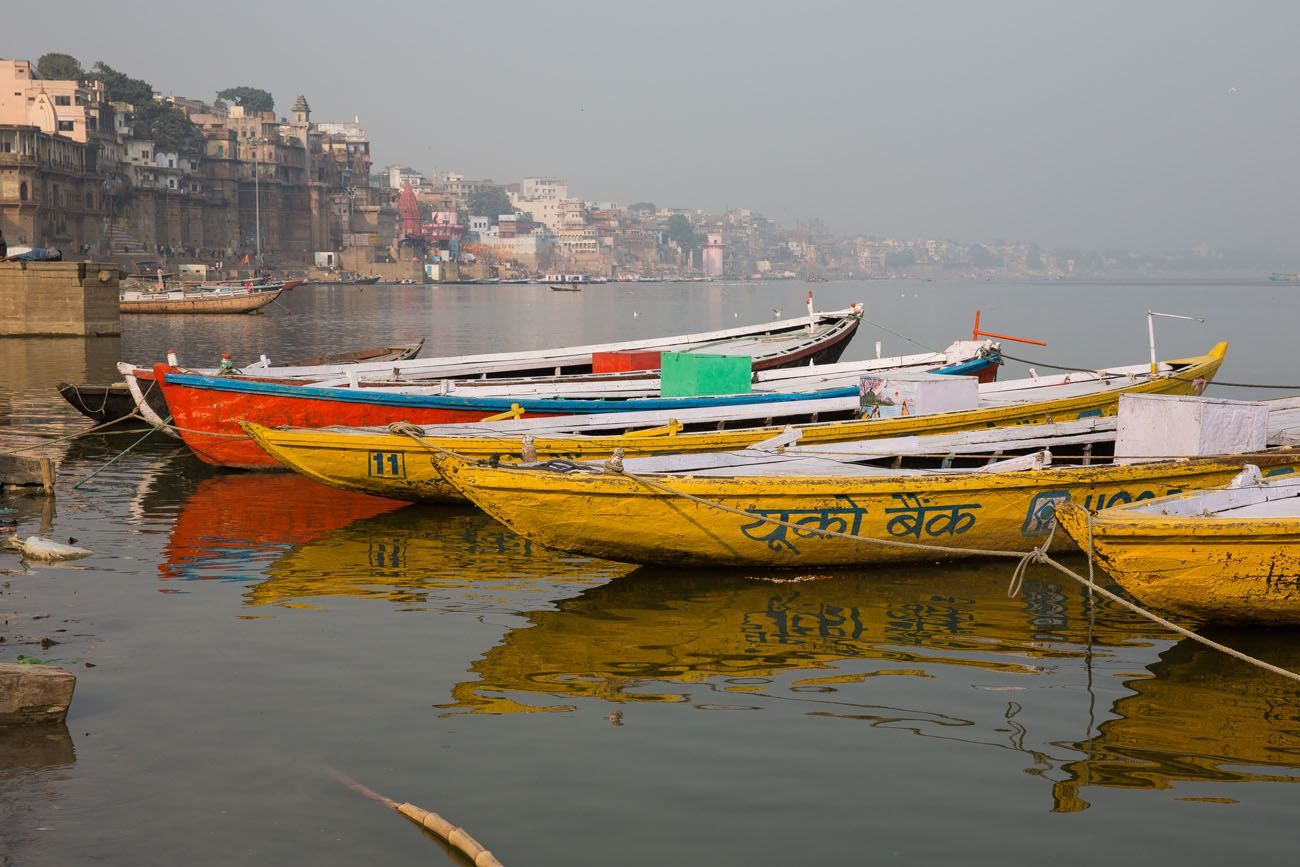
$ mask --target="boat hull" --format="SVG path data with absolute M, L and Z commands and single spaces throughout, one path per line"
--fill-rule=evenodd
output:
M 1107 514 L 1089 516 L 1088 511 L 1077 506 L 1058 510 L 1058 520 L 1084 551 L 1090 546 L 1102 569 L 1143 605 L 1191 618 L 1222 623 L 1257 623 L 1277 625 L 1300 623 L 1300 518 L 1247 519 Z
M 73 384 L 60 382 L 57 387 L 60 395 L 85 416 L 101 424 L 121 420 L 134 415 L 140 425 L 149 425 L 148 421 L 138 415 L 135 400 L 125 382 L 106 385 Z M 398 361 L 416 357 L 422 349 L 424 340 L 416 342 L 321 356 L 291 363 L 295 365 L 365 363 L 381 361 Z M 170 413 L 161 389 L 150 379 L 142 392 L 156 418 L 168 418 Z
M 829 389 L 810 393 L 776 392 L 692 398 L 659 398 L 616 400 L 588 399 L 572 400 L 389 394 L 376 390 L 356 390 L 189 375 L 159 364 L 155 366 L 153 380 L 160 383 L 180 435 L 202 460 L 214 465 L 247 469 L 277 468 L 278 462 L 240 432 L 240 422 L 254 422 L 265 427 L 385 426 L 397 422 L 434 425 L 474 422 L 512 412 L 526 412 L 531 419 L 561 415 L 648 411 L 670 412 L 690 408 L 772 404 L 774 415 L 780 415 L 780 405 L 797 403 L 800 399 L 856 396 L 857 388 Z M 999 357 L 982 357 L 954 366 L 965 372 L 997 366 Z
M 99 385 L 73 384 L 60 382 L 57 387 L 60 395 L 85 416 L 101 424 L 120 422 L 124 425 L 129 423 L 148 426 L 148 422 L 136 413 L 136 401 L 125 384 Z M 160 388 L 155 387 L 144 390 L 144 397 L 155 414 L 164 418 L 170 414 Z M 130 416 L 131 422 L 124 421 Z
M 266 455 L 291 469 L 334 487 L 418 502 L 458 502 L 464 496 L 444 480 L 428 458 L 432 452 L 447 451 L 477 459 L 495 458 L 508 462 L 522 459 L 522 439 L 517 435 L 439 437 L 435 429 L 418 442 L 403 434 L 363 434 L 321 430 L 274 430 L 259 424 L 244 424 L 243 428 Z M 927 435 L 1002 426 L 1046 423 L 1117 414 L 1120 390 L 1028 404 L 918 416 L 821 423 L 799 426 L 801 446 L 915 435 Z M 783 427 L 757 427 L 696 433 L 676 433 L 669 427 L 652 436 L 641 433 L 607 436 L 534 436 L 533 443 L 537 459 L 602 459 L 621 448 L 628 457 L 741 449 L 783 433 Z M 1200 393 L 1195 380 L 1212 378 L 1222 361 L 1222 354 L 1212 353 L 1194 361 L 1179 378 L 1154 379 L 1122 390 L 1132 393 L 1181 394 Z M 196 451 L 213 443 L 233 442 L 226 438 L 194 437 L 187 440 Z M 384 466 L 374 464 L 376 455 L 383 455 Z
M 119 306 L 121 314 L 242 314 L 255 312 L 276 300 L 283 289 L 235 294 L 216 293 L 204 293 L 178 298 L 169 298 L 121 300 Z
M 1212 461 L 1063 468 L 1016 472 L 859 478 L 653 477 L 674 492 L 653 489 L 638 479 L 614 473 L 569 473 L 476 465 L 450 454 L 431 458 L 442 475 L 484 511 L 527 539 L 555 550 L 638 564 L 779 569 L 847 566 L 904 561 L 956 559 L 982 549 L 1024 553 L 1043 543 L 1053 523 L 1053 506 L 1076 501 L 1085 507 L 1148 500 L 1175 492 L 1219 486 L 1230 481 L 1247 461 L 1287 472 L 1300 469 L 1300 455 L 1257 456 Z M 814 530 L 838 531 L 872 541 L 820 536 Z M 1067 535 L 1056 534 L 1053 549 L 1074 547 Z M 770 523 L 765 518 L 777 518 L 806 530 Z M 713 502 L 741 513 L 718 509 Z

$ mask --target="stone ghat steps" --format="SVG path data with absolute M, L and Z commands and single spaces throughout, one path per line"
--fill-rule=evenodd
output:
M 118 224 L 105 220 L 102 236 L 102 248 L 104 253 L 113 254 L 121 254 L 142 255 L 151 253 L 148 247 L 133 236 Z

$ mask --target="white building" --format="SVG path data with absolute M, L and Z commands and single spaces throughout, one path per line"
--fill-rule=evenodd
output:
M 569 197 L 567 182 L 561 179 L 552 177 L 523 178 L 520 185 L 519 199 L 527 200 L 564 199 Z
M 387 171 L 389 188 L 402 190 L 408 182 L 413 188 L 417 189 L 425 183 L 425 178 L 422 173 L 410 167 L 396 166 L 390 166 Z

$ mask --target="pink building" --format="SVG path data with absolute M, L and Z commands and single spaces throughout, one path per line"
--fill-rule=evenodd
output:
M 702 252 L 702 265 L 705 276 L 716 278 L 722 276 L 724 260 L 723 254 L 724 246 L 721 233 L 709 233 Z

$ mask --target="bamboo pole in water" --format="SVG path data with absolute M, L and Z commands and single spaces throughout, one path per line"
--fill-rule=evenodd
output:
M 461 827 L 455 825 L 437 813 L 409 803 L 399 803 L 369 788 L 334 769 L 330 769 L 334 776 L 350 788 L 368 798 L 390 807 L 413 822 L 428 830 L 471 859 L 475 867 L 504 867 L 493 854 Z

